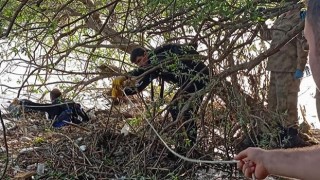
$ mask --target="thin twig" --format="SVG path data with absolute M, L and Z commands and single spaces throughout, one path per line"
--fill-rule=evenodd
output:
M 0 109 L 0 118 L 3 129 L 3 133 L 4 141 L 6 152 L 6 160 L 5 167 L 3 171 L 3 173 L 0 179 L 3 179 L 6 173 L 8 165 L 9 160 L 8 147 L 6 135 L 6 128 L 2 117 L 2 113 Z

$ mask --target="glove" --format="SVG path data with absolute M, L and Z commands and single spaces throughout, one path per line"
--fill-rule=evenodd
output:
M 119 76 L 115 78 L 112 83 L 112 88 L 111 95 L 114 99 L 115 98 L 123 96 L 122 89 L 124 81 L 127 79 L 125 76 Z
M 295 79 L 299 79 L 303 77 L 303 71 L 302 71 L 299 69 L 298 68 L 295 72 L 294 77 Z

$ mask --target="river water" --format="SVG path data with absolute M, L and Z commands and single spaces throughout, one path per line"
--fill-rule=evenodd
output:
M 313 80 L 312 76 L 306 76 L 301 81 L 300 90 L 298 99 L 298 103 L 299 121 L 301 122 L 303 121 L 300 109 L 300 106 L 305 107 L 306 111 L 306 118 L 309 123 L 315 128 L 320 129 L 320 123 L 317 116 L 315 99 L 314 97 L 316 88 Z M 6 113 L 5 107 L 8 107 L 10 101 L 17 96 L 18 89 L 9 89 L 0 85 L 0 108 L 2 113 Z M 92 101 L 92 98 L 88 97 L 82 100 L 83 107 L 90 108 L 96 107 L 100 109 L 104 108 L 107 102 L 103 99 Z M 8 77 L 0 76 L 0 84 L 5 84 L 14 87 L 19 87 L 15 80 L 12 80 L 12 78 L 18 78 L 20 77 L 15 77 L 11 75 L 11 81 L 7 82 Z M 39 98 L 40 94 L 22 93 L 20 97 L 35 100 Z M 43 98 L 49 102 L 49 95 L 47 95 Z M 93 95 L 96 96 L 98 95 Z

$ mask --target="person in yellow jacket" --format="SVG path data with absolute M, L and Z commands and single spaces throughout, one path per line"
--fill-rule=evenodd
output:
M 304 37 L 302 32 L 292 39 L 277 52 L 268 58 L 266 70 L 270 71 L 270 81 L 268 93 L 268 109 L 271 111 L 276 113 L 276 118 L 272 119 L 276 122 L 270 122 L 270 123 L 279 127 L 281 140 L 284 147 L 291 147 L 308 146 L 310 144 L 302 139 L 299 135 L 298 129 L 299 125 L 298 120 L 298 112 L 297 107 L 299 87 L 300 85 L 300 80 L 303 76 L 303 72 L 307 61 L 308 51 L 308 45 Z M 272 40 L 270 44 L 271 48 L 282 42 L 287 33 L 303 21 L 300 16 L 300 7 L 289 11 L 283 14 L 277 19 L 275 20 L 274 24 L 270 29 L 265 26 L 263 26 L 261 33 L 261 38 L 264 40 Z

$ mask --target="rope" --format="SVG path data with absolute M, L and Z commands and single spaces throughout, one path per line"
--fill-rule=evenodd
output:
M 145 116 L 144 118 L 148 124 L 154 132 L 156 135 L 167 149 L 172 153 L 178 157 L 186 161 L 196 163 L 214 164 L 235 164 L 239 162 L 240 161 L 234 160 L 213 160 L 215 161 L 208 160 L 204 160 L 189 158 L 182 155 L 176 152 L 168 146 L 168 145 L 159 134 L 152 124 L 150 122 Z M 127 97 L 127 96 L 124 92 L 123 93 L 128 100 L 131 105 L 135 107 L 137 106 Z M 255 180 L 256 180 L 254 173 L 252 175 L 252 179 Z M 141 113 L 139 114 L 143 114 L 145 113 Z M 138 107 L 137 109 L 139 109 Z

